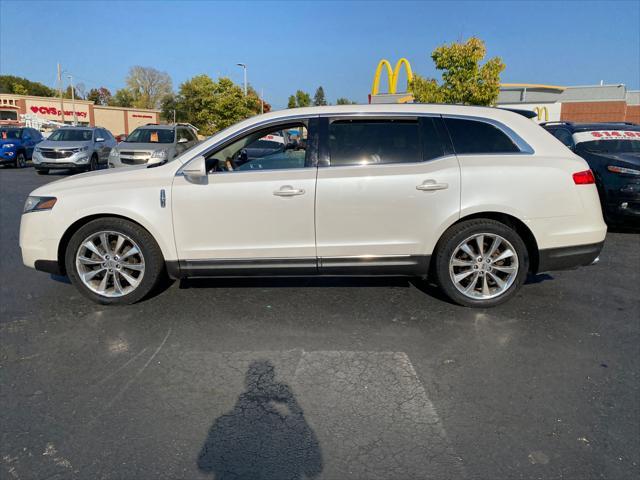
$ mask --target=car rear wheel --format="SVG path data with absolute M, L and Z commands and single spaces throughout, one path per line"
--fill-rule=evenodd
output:
M 91 156 L 90 162 L 88 168 L 89 171 L 94 171 L 98 169 L 98 158 L 95 154 Z
M 448 230 L 440 241 L 436 256 L 436 275 L 438 283 L 446 295 L 454 302 L 467 307 L 491 307 L 506 301 L 514 295 L 524 282 L 529 268 L 529 258 L 526 246 L 516 231 L 505 224 L 489 219 L 476 219 L 460 223 Z
M 15 163 L 15 167 L 18 168 L 25 168 L 26 166 L 26 158 L 23 152 L 19 152 L 16 157 Z
M 163 256 L 154 238 L 144 229 L 138 225 L 120 218 L 105 218 L 92 221 L 80 228 L 72 237 L 67 247 L 65 259 L 66 270 L 73 284 L 86 296 L 97 303 L 106 304 L 132 304 L 144 298 L 155 286 L 163 273 L 164 267 Z

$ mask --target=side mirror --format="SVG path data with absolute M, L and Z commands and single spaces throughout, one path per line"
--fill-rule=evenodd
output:
M 192 160 L 184 167 L 183 166 L 182 172 L 186 179 L 194 183 L 205 183 L 207 178 L 206 161 L 204 156 L 200 155 Z
M 99 137 L 94 141 L 99 142 L 104 142 L 105 140 L 105 139 L 101 137 Z
M 188 141 L 188 139 L 183 137 L 179 139 L 177 143 L 180 144 L 187 143 Z

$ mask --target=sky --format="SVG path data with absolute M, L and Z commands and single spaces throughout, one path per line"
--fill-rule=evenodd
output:
M 242 69 L 235 64 L 247 63 L 249 83 L 275 108 L 285 108 L 288 96 L 300 88 L 312 94 L 322 84 L 328 101 L 334 103 L 339 96 L 366 103 L 377 62 L 384 57 L 392 62 L 406 56 L 416 74 L 439 77 L 429 54 L 436 46 L 477 36 L 486 42 L 489 57 L 500 56 L 507 66 L 500 79 L 506 83 L 540 83 L 556 85 L 590 85 L 600 83 L 625 84 L 631 89 L 640 89 L 640 1 L 590 2 L 573 1 L 497 2 L 484 1 L 362 2 L 227 2 L 153 0 L 136 2 L 58 1 L 41 2 L 0 0 L 0 73 L 20 76 L 55 87 L 57 61 L 88 89 L 106 85 L 112 92 L 122 87 L 129 68 L 134 65 L 150 66 L 170 74 L 176 91 L 180 83 L 196 75 L 227 76 L 241 85 Z M 403 73 L 399 85 L 405 85 Z

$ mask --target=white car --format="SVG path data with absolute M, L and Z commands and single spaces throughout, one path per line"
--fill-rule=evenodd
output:
M 483 107 L 411 104 L 330 106 L 280 111 L 250 118 L 219 133 L 167 164 L 83 174 L 39 187 L 28 198 L 21 218 L 20 244 L 25 265 L 47 272 L 67 275 L 82 293 L 101 304 L 132 303 L 148 295 L 163 274 L 173 278 L 236 275 L 408 275 L 434 278 L 450 299 L 464 306 L 490 307 L 513 297 L 529 273 L 589 265 L 597 260 L 607 233 L 594 180 L 586 162 L 533 122 L 513 112 Z M 306 140 L 301 147 L 287 148 L 236 165 L 239 153 L 270 133 L 296 128 Z

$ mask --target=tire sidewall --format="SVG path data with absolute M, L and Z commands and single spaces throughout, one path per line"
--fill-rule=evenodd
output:
M 65 264 L 66 272 L 71 281 L 82 294 L 95 302 L 106 305 L 131 304 L 141 300 L 154 288 L 163 273 L 164 261 L 161 251 L 154 238 L 141 226 L 120 218 L 109 217 L 91 221 L 76 231 L 70 239 L 65 252 Z M 145 270 L 143 278 L 139 286 L 132 292 L 124 296 L 112 298 L 99 295 L 89 289 L 81 280 L 76 269 L 75 259 L 80 243 L 92 234 L 104 230 L 108 230 L 125 234 L 137 243 L 142 252 L 145 263 Z
M 479 219 L 467 221 L 453 227 L 443 239 L 442 243 L 438 248 L 435 265 L 437 281 L 441 288 L 448 297 L 457 304 L 469 307 L 489 308 L 505 302 L 515 295 L 526 279 L 529 268 L 529 255 L 526 245 L 518 233 L 513 229 L 506 225 L 496 221 L 487 219 Z M 509 241 L 517 253 L 519 269 L 516 278 L 507 291 L 497 297 L 485 300 L 469 298 L 457 290 L 450 277 L 449 268 L 449 261 L 458 245 L 468 237 L 480 233 L 497 234 Z
M 98 159 L 96 155 L 94 153 L 90 159 L 90 163 L 88 169 L 90 171 L 94 171 L 98 169 Z
M 24 153 L 21 152 L 17 154 L 15 164 L 16 168 L 20 169 L 25 167 L 26 165 L 26 158 Z

